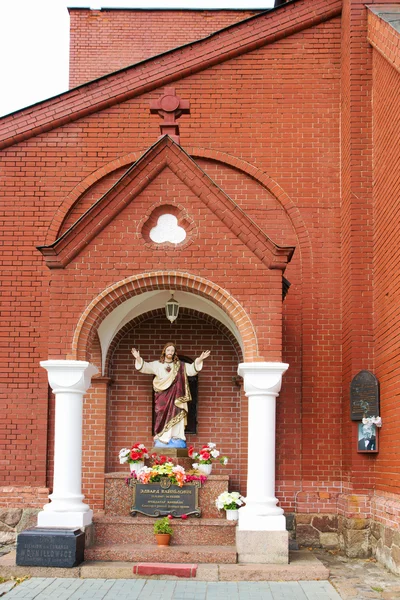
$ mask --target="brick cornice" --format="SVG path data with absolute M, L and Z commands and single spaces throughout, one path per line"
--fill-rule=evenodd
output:
M 172 170 L 175 174 L 254 254 L 262 262 L 269 268 L 284 270 L 293 255 L 294 247 L 281 247 L 276 245 L 247 215 L 197 164 L 183 149 L 171 140 L 168 136 L 164 136 L 155 144 L 88 210 L 59 238 L 51 245 L 38 247 L 49 268 L 64 268 L 85 247 L 167 166 Z
M 71 90 L 55 97 L 9 115 L 0 120 L 0 150 L 32 137 L 46 132 L 150 91 L 244 54 L 340 15 L 342 4 L 341 0 L 298 0 L 281 6 L 275 10 L 267 11 L 226 28 L 208 37 L 149 59 Z

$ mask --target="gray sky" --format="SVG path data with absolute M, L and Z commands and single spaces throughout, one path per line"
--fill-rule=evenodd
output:
M 139 8 L 225 8 L 266 9 L 273 6 L 274 0 L 121 0 L 37 0 L 0 0 L 0 79 L 1 83 L 0 104 L 0 116 L 4 115 L 68 90 L 69 17 L 66 6 L 98 8 L 102 7 Z

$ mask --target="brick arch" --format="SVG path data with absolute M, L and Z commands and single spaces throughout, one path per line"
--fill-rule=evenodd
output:
M 223 152 L 205 148 L 191 148 L 189 147 L 184 149 L 193 159 L 202 158 L 228 165 L 248 175 L 259 183 L 269 191 L 283 207 L 289 218 L 293 226 L 300 243 L 300 248 L 303 265 L 305 268 L 304 261 L 307 267 L 303 271 L 311 273 L 313 258 L 310 236 L 299 209 L 279 184 L 264 171 L 257 167 L 241 159 Z
M 103 178 L 119 168 L 130 165 L 135 162 L 143 155 L 145 151 L 140 152 L 132 152 L 127 154 L 104 165 L 89 175 L 78 184 L 74 188 L 63 201 L 61 205 L 55 213 L 47 232 L 45 246 L 53 243 L 59 236 L 60 229 L 67 215 L 72 208 L 83 194 L 92 186 Z
M 110 364 L 114 352 L 122 338 L 141 323 L 166 314 L 164 308 L 159 308 L 139 315 L 126 324 L 117 332 L 109 346 L 105 362 L 104 374 L 108 376 Z M 243 352 L 236 338 L 228 328 L 222 323 L 210 315 L 185 307 L 180 308 L 179 315 L 196 317 L 210 323 L 227 337 L 233 346 L 238 357 L 238 363 L 243 362 Z
M 89 305 L 79 319 L 73 338 L 71 355 L 67 357 L 73 360 L 86 360 L 99 326 L 104 319 L 108 315 L 119 305 L 131 297 L 147 291 L 173 289 L 185 291 L 208 299 L 226 313 L 238 329 L 244 348 L 243 357 L 246 362 L 265 360 L 258 355 L 258 348 L 257 339 L 254 327 L 248 315 L 240 303 L 221 287 L 203 278 L 190 274 L 174 271 L 165 272 L 159 271 L 129 277 L 110 286 L 98 295 Z

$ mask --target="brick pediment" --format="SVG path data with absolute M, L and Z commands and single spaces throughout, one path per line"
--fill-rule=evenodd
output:
M 60 237 L 51 244 L 38 247 L 49 268 L 64 268 L 127 206 L 167 167 L 188 187 L 203 204 L 207 206 L 222 223 L 238 238 L 246 245 L 257 258 L 270 269 L 279 269 L 284 270 L 293 255 L 294 247 L 281 247 L 275 244 L 247 215 L 234 200 L 227 195 L 201 168 L 183 149 L 167 136 L 164 136 L 130 167 L 124 175 L 94 204 Z

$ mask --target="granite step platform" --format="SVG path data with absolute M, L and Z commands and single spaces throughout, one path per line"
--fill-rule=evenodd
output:
M 198 563 L 195 581 L 287 581 L 310 580 L 327 580 L 330 572 L 312 552 L 303 549 L 290 553 L 290 561 L 288 565 L 248 564 L 234 564 Z M 15 565 L 16 551 L 0 557 L 0 576 L 5 578 L 29 576 L 36 577 L 54 577 L 96 579 L 100 578 L 111 579 L 135 579 L 144 577 L 148 579 L 179 579 L 172 575 L 162 575 L 142 576 L 133 572 L 134 565 L 142 561 L 140 557 L 127 561 L 91 561 L 87 560 L 78 567 L 70 568 L 40 567 L 23 567 Z
M 236 546 L 194 545 L 172 545 L 164 547 L 160 547 L 154 544 L 96 544 L 90 548 L 85 549 L 85 561 L 117 561 L 149 563 L 161 562 L 166 563 L 207 563 L 236 564 L 237 560 Z
M 236 544 L 236 521 L 230 521 L 223 519 L 187 518 L 187 520 L 175 519 L 171 521 L 173 532 L 172 545 L 190 545 L 194 543 L 200 546 L 231 546 Z M 140 543 L 154 545 L 154 535 L 153 528 L 155 519 L 146 517 L 130 517 L 103 515 L 94 517 L 94 539 L 96 544 L 136 544 Z

